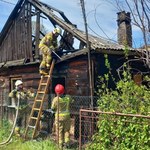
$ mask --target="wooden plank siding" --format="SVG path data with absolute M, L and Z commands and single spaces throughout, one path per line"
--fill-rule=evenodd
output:
M 33 61 L 33 57 L 34 57 L 32 53 L 32 28 L 31 15 L 32 7 L 30 3 L 27 3 L 27 13 L 26 11 L 27 15 L 26 28 L 27 43 L 27 47 L 25 48 L 27 48 L 27 52 L 30 54 L 28 54 L 30 57 L 30 61 L 32 62 Z
M 77 58 L 66 62 L 62 62 L 61 64 L 56 64 L 54 70 L 53 76 L 55 77 L 55 76 L 59 78 L 60 77 L 64 77 L 65 79 L 65 83 L 66 93 L 72 95 L 84 96 L 88 96 L 89 94 L 89 88 L 88 69 L 88 63 L 87 58 L 83 57 L 81 61 L 81 58 Z
M 0 46 L 0 54 L 1 52 L 0 58 L 0 62 L 5 62 L 15 60 L 24 59 L 22 58 L 30 59 L 31 61 L 33 60 L 32 49 L 32 40 L 31 23 L 31 13 L 27 13 L 31 11 L 31 7 L 30 4 L 26 10 L 26 7 L 22 7 L 22 8 L 19 14 L 16 19 L 14 19 L 11 25 L 11 26 L 8 31 L 7 34 L 2 42 L 2 43 Z
M 79 60 L 75 61 L 71 62 L 70 61 L 68 70 L 67 75 L 67 93 L 70 93 L 72 95 L 85 96 L 89 95 L 89 90 L 88 83 L 89 85 L 88 72 L 88 67 L 87 63 L 88 64 L 87 60 Z
M 36 65 L 31 65 L 29 66 L 20 66 L 13 68 L 15 67 L 13 67 L 9 69 L 8 68 L 6 73 L 5 71 L 5 77 L 3 76 L 5 80 L 7 86 L 6 87 L 8 94 L 11 90 L 10 87 L 11 83 L 11 79 L 18 78 L 19 76 L 20 80 L 21 78 L 24 84 L 24 88 L 31 89 L 31 88 L 35 91 L 37 91 L 38 85 L 41 77 L 40 76 L 38 70 L 38 66 Z M 0 77 L 1 79 L 1 75 Z
M 36 11 L 37 15 L 36 20 L 36 27 L 35 40 L 35 59 L 39 59 L 39 50 L 38 46 L 39 48 L 40 36 L 40 13 L 37 9 Z

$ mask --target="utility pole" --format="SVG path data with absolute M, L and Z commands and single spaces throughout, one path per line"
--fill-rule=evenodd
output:
M 92 76 L 91 61 L 90 46 L 90 45 L 89 41 L 88 36 L 87 21 L 86 18 L 85 5 L 84 0 L 80 0 L 82 10 L 84 22 L 85 27 L 86 39 L 87 46 L 88 52 L 88 63 L 89 69 L 88 67 L 89 73 L 89 78 L 90 90 L 91 102 L 91 106 L 93 109 L 93 91 Z

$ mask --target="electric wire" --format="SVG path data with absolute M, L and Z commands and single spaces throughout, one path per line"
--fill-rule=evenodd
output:
M 17 5 L 14 3 L 12 3 L 5 0 L 0 0 L 2 2 L 13 5 Z

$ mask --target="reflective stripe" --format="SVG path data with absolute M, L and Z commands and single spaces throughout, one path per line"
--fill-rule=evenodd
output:
M 47 45 L 44 45 L 46 44 L 41 43 L 40 45 L 39 43 L 39 48 L 40 48 Z
M 60 114 L 59 112 L 59 116 L 63 116 L 61 117 L 65 116 L 69 116 L 71 114 L 68 112 L 64 112 L 62 113 L 62 111 Z M 56 112 L 55 116 L 57 116 L 58 115 Z
M 23 110 L 21 109 L 25 109 L 29 106 L 27 105 L 22 105 L 18 107 L 16 105 L 16 109 Z

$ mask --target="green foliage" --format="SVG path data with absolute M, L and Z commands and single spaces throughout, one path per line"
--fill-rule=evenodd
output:
M 100 114 L 98 124 L 97 122 L 98 129 L 97 133 L 93 136 L 92 141 L 87 147 L 86 150 L 110 150 L 108 149 L 115 150 L 146 150 L 150 149 L 150 119 L 137 117 L 119 116 L 116 115 Z M 135 84 L 131 77 L 130 73 L 127 71 L 123 71 L 123 79 L 116 83 L 116 89 L 112 90 L 107 87 L 109 78 L 107 73 L 104 77 L 99 77 L 98 82 L 99 80 L 98 90 L 97 94 L 99 98 L 98 103 L 99 110 L 106 112 L 116 112 L 128 114 L 135 114 L 144 115 L 148 116 L 150 109 L 150 91 L 147 87 L 143 85 L 139 86 Z M 146 80 L 149 80 L 148 76 Z
M 8 144 L 2 146 L 1 144 L 0 146 L 0 150 L 55 150 L 59 149 L 57 148 L 57 144 L 53 142 L 53 141 L 49 139 L 36 141 L 25 141 L 21 138 L 19 138 L 15 136 L 13 136 L 12 139 L 12 141 Z M 10 124 L 7 120 L 3 120 L 3 123 L 1 123 L 0 130 L 1 128 L 0 133 L 0 143 L 4 142 L 9 136 L 12 128 L 12 124 Z
M 98 132 L 94 135 L 92 139 L 92 143 L 89 144 L 87 149 L 85 150 L 110 150 L 108 149 L 115 150 L 148 150 L 150 147 L 150 132 L 149 134 L 150 129 L 149 125 L 148 120 L 139 118 L 133 118 L 113 116 L 106 115 L 102 115 L 101 117 L 100 115 L 100 120 L 98 123 Z
M 124 52 L 126 59 L 128 59 L 129 51 L 129 49 L 126 43 L 125 47 Z
M 0 124 L 0 130 L 1 128 L 0 133 L 0 141 L 1 141 L 7 138 L 9 135 L 10 134 L 12 125 L 6 120 L 2 120 L 2 122 Z
M 46 139 L 48 140 L 35 141 L 31 140 L 33 141 L 26 141 L 26 142 L 21 139 L 15 138 L 17 139 L 13 138 L 13 142 L 8 145 L 6 145 L 2 147 L 1 146 L 1 150 L 7 150 L 5 149 L 10 150 L 56 150 L 58 149 L 56 144 L 52 142 L 53 141 Z
M 103 111 L 113 111 L 117 112 L 128 113 L 141 114 L 148 115 L 148 111 L 150 110 L 150 91 L 147 87 L 143 85 L 139 86 L 136 84 L 134 82 L 129 75 L 127 80 L 127 78 L 125 78 L 116 83 L 116 90 L 112 91 L 106 87 L 105 83 L 102 85 L 98 92 L 99 96 L 98 104 L 100 109 Z M 126 76 L 126 75 L 127 74 L 123 75 Z

